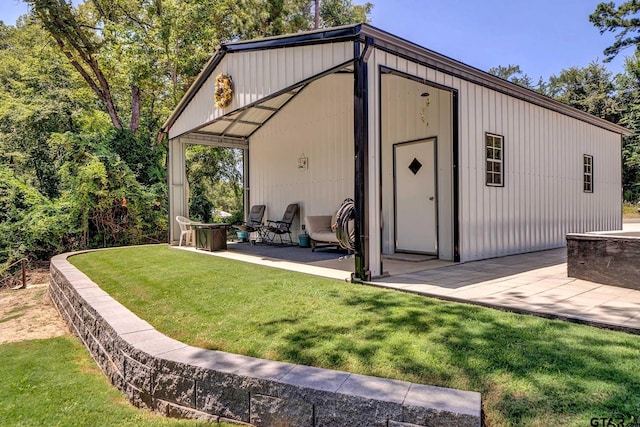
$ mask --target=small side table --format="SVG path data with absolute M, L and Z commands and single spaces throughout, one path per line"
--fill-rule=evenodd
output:
M 201 223 L 203 224 L 192 224 L 192 226 L 195 230 L 195 241 L 196 249 L 202 249 L 212 251 L 227 250 L 227 230 L 230 224 Z

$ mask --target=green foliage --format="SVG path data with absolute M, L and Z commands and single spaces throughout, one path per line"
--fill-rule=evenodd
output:
M 0 255 L 0 263 L 10 263 L 14 260 L 25 256 L 34 259 L 45 259 L 56 253 L 66 249 L 72 249 L 76 247 L 72 242 L 74 233 L 72 207 L 63 200 L 51 202 L 33 188 L 22 181 L 9 169 L 0 165 L 0 212 L 4 213 L 0 218 L 0 248 L 4 248 Z
M 22 223 L 31 211 L 45 202 L 45 198 L 33 187 L 28 185 L 17 177 L 16 174 L 7 167 L 0 164 L 0 263 L 9 263 L 23 254 L 25 247 L 25 242 L 21 241 L 22 232 L 16 225 Z
M 506 66 L 501 66 L 493 67 L 488 70 L 488 73 L 496 76 L 503 79 L 527 88 L 535 90 L 535 87 L 531 78 L 531 77 L 522 71 L 519 65 L 511 65 Z
M 2 173 L 2 215 L 0 219 L 1 263 L 24 256 L 34 259 L 45 259 L 58 252 L 80 248 L 161 241 L 166 239 L 166 186 L 164 182 L 164 163 L 167 148 L 155 144 L 155 137 L 144 128 L 138 132 L 114 129 L 109 117 L 92 98 L 86 86 L 70 68 L 67 61 L 43 34 L 40 27 L 28 21 L 23 27 L 1 27 L 0 72 L 0 169 Z M 123 198 L 128 200 L 127 209 L 121 209 Z
M 194 253 L 175 250 L 163 245 L 102 251 L 71 257 L 70 261 L 126 306 L 162 332 L 183 342 L 200 347 L 313 366 L 481 392 L 487 424 L 508 426 L 551 425 L 584 426 L 592 417 L 610 414 L 613 408 L 619 413 L 636 414 L 640 392 L 640 371 L 637 366 L 640 350 L 640 336 L 461 304 L 449 303 L 414 295 L 368 287 Z M 184 277 L 189 277 L 189 286 L 184 286 Z
M 265 1 L 261 0 L 160 0 L 156 1 L 100 0 L 73 2 L 62 0 L 28 0 L 32 14 L 14 27 L 0 24 L 0 165 L 5 182 L 12 182 L 12 191 L 3 186 L 2 247 L 0 262 L 19 256 L 45 258 L 57 252 L 71 249 L 162 241 L 166 239 L 167 221 L 165 169 L 166 146 L 157 143 L 160 126 L 198 74 L 219 43 L 235 39 L 297 31 L 311 27 L 311 2 L 304 0 Z M 190 200 L 192 215 L 203 220 L 211 220 L 213 208 L 233 213 L 231 220 L 241 217 L 243 199 L 239 151 L 198 147 L 189 152 L 187 167 L 192 196 Z M 372 6 L 355 6 L 349 1 L 328 0 L 322 4 L 325 22 L 333 24 L 366 20 Z
M 145 135 L 136 134 L 128 130 L 114 130 L 111 140 L 108 144 L 113 150 L 128 166 L 134 173 L 138 181 L 145 186 L 164 181 L 164 170 L 162 163 L 166 155 L 166 149 L 162 146 L 155 144 L 151 144 L 152 139 Z
M 212 220 L 212 209 L 227 211 L 236 217 L 242 215 L 243 198 L 242 187 L 242 172 L 238 169 L 241 162 L 241 151 L 226 148 L 201 146 L 191 146 L 187 148 L 186 157 L 187 178 L 190 183 L 189 208 L 189 213 L 192 218 L 207 222 Z
M 585 68 L 573 67 L 566 70 L 562 70 L 558 76 L 552 75 L 547 86 L 547 93 L 558 100 L 581 110 L 615 123 L 620 119 L 620 112 L 621 108 L 618 103 L 616 89 L 611 73 L 602 65 L 596 62 L 592 62 Z
M 634 0 L 622 2 L 618 7 L 614 2 L 602 3 L 598 4 L 594 13 L 590 15 L 589 19 L 602 33 L 609 32 L 616 33 L 615 42 L 604 51 L 606 57 L 605 62 L 610 61 L 626 48 L 635 47 L 634 53 L 625 59 L 625 72 L 616 78 L 617 87 L 619 91 L 618 101 L 622 108 L 622 114 L 619 120 L 621 124 L 634 131 L 635 135 L 631 137 L 625 137 L 623 144 L 623 194 L 625 200 L 633 201 L 640 200 L 640 92 L 640 64 L 638 47 L 640 46 L 640 3 Z
M 353 5 L 353 0 L 323 0 L 320 4 L 320 16 L 324 26 L 331 27 L 345 25 L 355 23 L 368 23 L 371 12 L 373 8 L 373 3 L 367 2 L 362 5 Z
M 4 49 L 0 49 L 0 163 L 11 164 L 15 171 L 29 177 L 29 183 L 34 185 L 49 198 L 59 195 L 55 164 L 55 156 L 49 144 L 51 134 L 76 130 L 75 119 L 81 110 L 91 107 L 81 83 L 74 79 L 67 63 L 53 48 L 43 41 L 41 31 L 37 26 L 28 25 L 20 28 L 10 27 L 2 34 Z
M 297 32 L 311 28 L 311 2 L 307 0 L 238 0 L 233 11 L 234 23 L 238 29 L 240 38 L 247 39 L 257 38 Z
M 247 39 L 278 35 L 286 33 L 294 33 L 313 28 L 315 19 L 312 9 L 313 1 L 307 0 L 238 0 L 233 7 L 234 24 L 238 29 L 238 37 Z M 353 5 L 352 0 L 321 0 L 319 9 L 321 24 L 326 27 L 364 22 L 369 22 L 369 17 L 374 4 L 368 2 L 363 5 Z
M 607 56 L 605 62 L 611 61 L 616 56 L 623 50 L 628 47 L 637 47 L 640 42 L 640 21 L 639 17 L 640 9 L 640 3 L 636 0 L 623 1 L 618 7 L 614 2 L 600 3 L 597 6 L 595 11 L 589 16 L 589 20 L 600 30 L 601 34 L 608 32 L 618 33 L 615 36 L 615 42 L 609 47 L 605 49 L 604 54 Z
M 132 244 L 149 241 L 161 241 L 166 235 L 166 211 L 164 204 L 165 192 L 158 192 L 159 187 L 148 188 L 139 183 L 127 165 L 116 154 L 105 151 L 100 154 L 85 153 L 83 164 L 68 162 L 63 167 L 64 184 L 69 189 L 62 197 L 76 207 L 83 231 L 82 246 L 93 247 Z M 126 206 L 122 205 L 126 199 Z

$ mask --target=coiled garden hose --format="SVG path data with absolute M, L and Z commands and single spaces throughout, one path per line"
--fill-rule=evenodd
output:
M 342 248 L 351 251 L 355 250 L 355 226 L 350 226 L 350 222 L 355 219 L 355 208 L 353 199 L 347 198 L 342 203 L 337 212 L 336 219 L 336 235 L 339 243 Z

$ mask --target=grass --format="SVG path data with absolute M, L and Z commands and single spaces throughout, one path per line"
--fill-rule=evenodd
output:
M 164 333 L 191 345 L 270 359 L 481 392 L 486 424 L 492 426 L 586 426 L 593 417 L 608 417 L 615 413 L 632 415 L 640 413 L 640 336 L 602 330 L 586 326 L 503 312 L 469 305 L 450 303 L 413 295 L 352 284 L 171 249 L 161 245 L 94 252 L 73 257 L 69 260 L 126 306 Z
M 639 205 L 626 202 L 624 203 L 623 204 L 623 218 L 640 218 L 640 214 L 638 211 L 638 206 Z
M 145 410 L 136 409 L 128 403 L 123 395 L 111 386 L 82 346 L 77 340 L 67 337 L 26 341 L 0 345 L 0 425 L 29 426 L 183 426 L 212 425 L 193 421 L 169 419 Z

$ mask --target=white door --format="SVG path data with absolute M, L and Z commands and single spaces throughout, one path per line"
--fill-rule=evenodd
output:
M 432 254 L 437 254 L 437 227 L 436 160 L 436 138 L 412 142 L 394 144 L 394 180 L 395 202 L 395 248 L 397 252 L 410 252 Z

